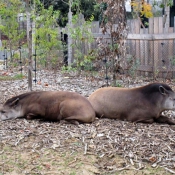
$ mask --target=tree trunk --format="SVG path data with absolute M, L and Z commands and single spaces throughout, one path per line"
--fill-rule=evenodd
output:
M 29 50 L 28 57 L 28 90 L 32 91 L 32 30 L 30 26 L 30 15 L 28 11 L 27 14 L 27 34 L 28 50 Z
M 70 29 L 72 29 L 72 14 L 71 10 L 72 4 L 72 0 L 69 0 L 69 6 L 68 21 L 68 25 L 69 23 L 68 28 L 68 66 L 70 66 L 71 65 L 73 60 L 72 59 L 72 39 Z
M 29 35 L 29 41 L 28 39 L 29 47 L 29 52 L 28 65 L 29 63 L 28 68 L 28 90 L 32 91 L 32 39 L 31 41 L 32 36 L 32 32 L 30 30 Z

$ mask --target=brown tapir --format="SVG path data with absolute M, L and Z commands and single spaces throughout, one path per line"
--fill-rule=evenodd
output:
M 125 120 L 134 122 L 154 123 L 152 122 L 166 123 L 174 125 L 175 121 L 174 121 L 167 117 L 162 115 L 161 113 L 166 110 L 175 110 L 175 94 L 171 88 L 167 85 L 162 83 L 152 83 L 142 87 L 127 89 L 129 88 L 122 88 L 112 87 L 100 88 L 90 95 L 89 100 L 93 107 L 96 113 L 97 117 L 104 117 L 114 119 Z
M 0 110 L 0 119 L 3 120 L 25 117 L 28 119 L 39 118 L 47 120 L 56 121 L 64 119 L 72 122 L 73 121 L 77 121 L 85 123 L 89 123 L 94 121 L 95 117 L 95 112 L 92 107 L 90 103 L 86 98 L 79 94 L 74 92 L 60 91 L 33 91 L 16 96 L 7 100 L 4 104 Z

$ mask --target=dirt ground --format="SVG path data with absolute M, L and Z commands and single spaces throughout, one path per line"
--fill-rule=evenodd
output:
M 97 119 L 91 124 L 84 124 L 74 125 L 63 121 L 57 122 L 52 122 L 37 120 L 15 119 L 17 120 L 0 121 L 0 175 L 70 175 L 156 175 L 175 174 L 175 126 L 170 126 L 166 124 L 159 124 L 155 123 L 151 124 L 133 123 L 122 121 L 106 119 Z M 71 74 L 54 73 L 45 71 L 41 71 L 38 75 L 37 80 L 37 84 L 33 86 L 33 90 L 66 90 L 78 92 L 87 97 L 96 89 L 104 85 L 105 81 L 94 79 L 90 79 L 85 76 L 76 78 Z M 20 80 L 16 80 L 0 81 L 1 90 L 0 93 L 1 98 L 0 104 L 4 103 L 7 99 L 13 96 L 27 91 L 27 78 Z M 146 84 L 150 81 L 138 79 L 129 83 L 124 80 L 120 81 L 123 87 L 134 87 Z M 174 89 L 174 82 L 169 80 L 168 84 Z M 174 112 L 165 112 L 170 117 L 174 116 Z M 8 76 L 14 76 L 9 73 Z

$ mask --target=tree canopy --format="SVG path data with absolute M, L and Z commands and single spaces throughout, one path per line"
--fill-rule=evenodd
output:
M 77 10 L 81 11 L 81 12 L 84 16 L 85 20 L 88 20 L 92 15 L 94 16 L 94 20 L 99 20 L 100 10 L 100 5 L 95 1 L 97 0 L 75 0 L 73 4 L 72 9 L 73 14 L 74 14 L 78 11 Z M 60 16 L 57 22 L 58 22 L 59 26 L 63 27 L 67 24 L 68 20 L 68 16 L 69 6 L 68 4 L 69 0 L 40 0 L 44 5 L 44 7 L 48 9 L 50 5 L 53 5 L 53 9 L 55 10 L 59 10 L 60 12 Z

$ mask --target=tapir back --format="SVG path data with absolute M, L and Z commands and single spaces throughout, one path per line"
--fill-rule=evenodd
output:
M 8 100 L 4 103 L 3 107 L 0 112 L 1 112 L 1 120 L 23 117 L 23 116 L 29 119 L 36 118 L 41 118 L 49 120 L 55 120 L 55 121 L 63 119 L 72 120 L 77 120 L 83 122 L 92 122 L 95 118 L 95 113 L 89 101 L 84 97 L 79 94 L 74 92 L 62 91 L 34 91 L 36 92 L 31 92 L 22 94 L 14 97 Z
M 105 88 L 101 88 L 96 91 L 89 96 L 89 100 L 93 107 L 98 117 L 116 118 L 120 119 L 121 114 L 125 116 L 126 110 L 128 111 L 136 105 L 136 100 L 138 104 L 140 100 L 139 94 L 140 94 L 139 92 L 135 92 L 135 96 L 131 95 L 133 92 L 133 90 L 128 91 L 128 89 L 122 88 L 112 87 L 109 87 Z M 135 101 L 135 103 L 132 102 Z
M 111 87 L 101 88 L 97 90 L 89 96 L 89 100 L 93 107 L 98 117 L 104 117 L 118 119 L 131 121 L 136 122 L 141 122 L 151 123 L 154 121 L 160 122 L 165 121 L 170 124 L 175 124 L 175 122 L 168 119 L 164 116 L 162 118 L 161 113 L 166 110 L 175 110 L 175 94 L 171 88 L 167 85 L 162 83 L 150 83 L 148 85 L 136 88 L 123 88 Z

